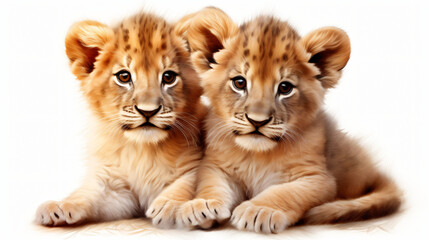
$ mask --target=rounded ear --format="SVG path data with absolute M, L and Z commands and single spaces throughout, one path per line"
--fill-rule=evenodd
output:
M 67 34 L 65 42 L 66 49 L 66 53 L 70 61 L 71 69 L 74 75 L 81 80 L 85 79 L 94 69 L 94 64 L 99 53 L 104 48 L 106 44 L 113 39 L 114 35 L 113 30 L 105 25 L 95 21 L 82 21 L 71 26 Z
M 349 38 L 343 30 L 333 27 L 326 27 L 313 31 L 300 40 L 305 49 L 312 56 L 308 59 L 310 63 L 314 63 L 316 67 L 320 70 L 320 74 L 316 77 L 321 81 L 323 88 L 333 88 L 341 76 L 341 71 L 345 66 L 349 59 L 351 51 Z
M 184 37 L 188 41 L 192 57 L 192 61 L 199 72 L 203 72 L 211 69 L 210 64 L 212 63 L 216 63 L 214 56 L 215 53 L 223 49 L 230 38 L 236 35 L 238 28 L 236 24 L 232 20 L 232 19 L 221 10 L 214 7 L 208 7 L 198 12 L 186 16 L 179 21 L 176 25 L 176 33 Z

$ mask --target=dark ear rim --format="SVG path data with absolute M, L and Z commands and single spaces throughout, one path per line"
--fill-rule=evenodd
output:
M 320 70 L 320 74 L 315 77 L 320 80 L 325 88 L 330 88 L 335 86 L 341 76 L 341 71 L 346 65 L 350 57 L 351 51 L 350 40 L 345 31 L 335 27 L 324 27 L 314 31 L 305 36 L 301 41 L 305 49 L 310 55 L 308 62 L 313 64 Z
M 78 79 L 82 80 L 88 77 L 90 73 L 94 70 L 96 59 L 100 52 L 104 49 L 106 44 L 112 39 L 114 35 L 113 30 L 105 25 L 95 21 L 82 21 L 74 24 L 70 27 L 65 40 L 66 54 L 69 59 L 72 72 Z

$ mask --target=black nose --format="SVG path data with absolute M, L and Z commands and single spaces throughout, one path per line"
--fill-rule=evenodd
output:
M 268 119 L 261 121 L 256 121 L 250 118 L 249 118 L 247 114 L 245 114 L 246 117 L 251 124 L 257 129 L 265 125 L 269 122 L 271 121 L 272 117 L 269 117 Z
M 141 109 L 139 109 L 136 105 L 135 108 L 136 110 L 147 119 L 148 119 L 153 116 L 160 111 L 160 110 L 162 106 L 161 105 L 156 109 L 148 111 Z

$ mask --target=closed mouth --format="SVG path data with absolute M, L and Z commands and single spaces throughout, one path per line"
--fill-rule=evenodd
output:
M 257 137 L 262 136 L 260 137 L 265 137 L 272 140 L 276 142 L 278 142 L 282 139 L 281 138 L 280 136 L 272 137 L 268 137 L 259 131 L 257 130 L 255 130 L 251 132 L 243 134 L 236 130 L 234 130 L 233 133 L 234 135 L 239 136 L 245 136 L 245 135 Z
M 257 130 L 253 131 L 254 132 L 245 133 L 243 134 L 236 130 L 234 130 L 233 133 L 234 134 L 238 136 L 249 135 L 257 135 L 266 137 L 266 136 Z
M 146 122 L 136 127 L 131 127 L 131 125 L 130 124 L 126 124 L 122 125 L 122 129 L 126 131 L 127 130 L 131 130 L 141 128 L 145 129 L 150 128 L 156 128 L 165 130 L 169 130 L 171 127 L 167 125 L 166 127 L 162 128 L 159 127 L 150 122 Z
M 142 124 L 137 127 L 157 127 L 158 129 L 158 127 L 150 122 L 146 122 Z
M 247 134 L 251 135 L 255 135 L 266 136 L 257 130 L 254 131 Z
M 171 128 L 171 126 L 169 125 L 164 126 L 166 127 L 159 127 L 155 125 L 150 122 L 146 122 L 137 127 L 140 128 L 150 128 L 152 127 L 164 130 L 170 130 Z

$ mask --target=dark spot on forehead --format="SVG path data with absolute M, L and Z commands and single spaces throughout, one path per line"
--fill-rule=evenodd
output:
M 264 35 L 267 34 L 269 27 L 269 25 L 267 25 L 264 29 Z
M 128 29 L 124 29 L 123 32 L 123 38 L 124 42 L 127 42 L 129 39 L 129 30 Z
M 286 53 L 282 55 L 282 57 L 283 61 L 287 61 L 288 59 L 288 55 Z
M 127 51 L 131 48 L 130 44 L 127 44 L 124 49 L 126 50 L 124 51 Z
M 250 51 L 249 49 L 245 49 L 243 53 L 244 56 L 247 57 L 249 55 Z
M 240 31 L 243 31 L 247 29 L 248 25 L 248 23 L 245 23 L 243 24 L 239 27 Z
M 166 42 L 163 42 L 161 46 L 162 51 L 163 50 L 166 50 L 167 46 Z
M 272 29 L 272 33 L 273 37 L 277 38 L 276 37 L 280 34 L 280 29 L 278 25 L 277 25 Z
M 247 47 L 248 43 L 248 36 L 246 35 L 244 40 L 243 43 L 243 48 Z
M 249 69 L 250 65 L 249 62 L 246 62 L 245 65 L 246 70 Z

